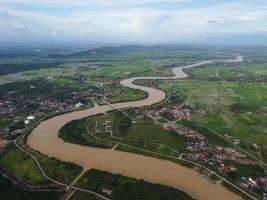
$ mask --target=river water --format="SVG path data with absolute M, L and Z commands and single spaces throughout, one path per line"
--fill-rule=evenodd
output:
M 154 158 L 131 153 L 117 151 L 112 149 L 105 149 L 82 146 L 65 142 L 57 136 L 60 128 L 70 121 L 106 112 L 115 109 L 107 105 L 102 105 L 80 111 L 77 111 L 53 117 L 41 123 L 35 128 L 29 136 L 27 142 L 29 146 L 43 154 L 65 161 L 74 163 L 81 166 L 85 169 L 89 169 L 94 168 L 120 174 L 127 176 L 145 180 L 154 183 L 159 183 L 176 188 L 185 192 L 196 199 L 203 200 L 241 200 L 241 197 L 231 192 L 220 184 L 214 184 L 199 175 L 193 170 L 169 161 Z M 142 90 L 148 92 L 148 97 L 142 100 L 112 104 L 113 107 L 120 108 L 137 107 L 148 106 L 159 102 L 165 99 L 165 93 L 157 89 L 133 84 L 133 81 L 140 79 L 178 79 L 188 77 L 181 69 L 194 67 L 215 62 L 243 62 L 242 55 L 233 60 L 223 60 L 203 61 L 196 64 L 180 67 L 173 68 L 174 77 L 137 77 L 125 79 L 120 82 L 123 86 Z

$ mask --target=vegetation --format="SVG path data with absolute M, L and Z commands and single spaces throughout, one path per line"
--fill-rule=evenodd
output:
M 96 191 L 108 197 L 113 200 L 129 199 L 134 200 L 147 200 L 151 199 L 155 200 L 166 199 L 179 199 L 188 200 L 193 199 L 183 192 L 177 190 L 173 188 L 159 184 L 154 184 L 132 178 L 127 177 L 117 174 L 112 174 L 108 172 L 101 171 L 94 169 L 85 173 L 83 177 L 78 181 L 77 185 L 80 187 L 91 190 Z
M 46 199 L 53 200 L 57 200 L 61 198 L 64 194 L 64 192 L 50 191 L 43 191 L 45 192 L 35 191 L 33 192 L 25 190 L 17 185 L 14 184 L 6 178 L 1 175 L 0 176 L 0 199 L 9 200 L 19 199 L 32 200 L 37 200 L 35 199 L 42 200 L 48 200 Z
M 152 119 L 146 116 L 144 116 L 144 117 L 137 121 L 137 123 L 133 124 L 127 128 L 127 130 L 124 134 L 123 138 L 128 139 L 142 140 L 145 142 L 150 143 L 156 143 L 165 145 L 175 149 L 177 151 L 186 151 L 184 141 L 187 139 L 182 137 L 176 133 L 171 131 L 167 131 L 163 129 L 160 125 L 155 124 Z M 113 125 L 114 129 L 116 128 L 117 124 L 118 123 L 114 123 Z M 119 132 L 114 132 L 115 135 Z
M 17 72 L 22 71 L 30 70 L 38 68 L 46 68 L 57 67 L 61 64 L 63 63 L 59 62 L 43 63 L 34 63 L 30 62 L 32 63 L 28 63 L 10 64 L 0 64 L 0 75 L 3 75 Z
M 267 67 L 266 63 L 249 62 L 245 62 L 245 63 L 238 64 L 234 63 L 230 64 L 231 63 L 223 64 L 216 64 L 206 65 L 199 67 L 195 69 L 186 69 L 186 72 L 189 74 L 190 78 L 200 80 L 210 80 L 210 81 L 223 79 L 229 81 L 251 82 L 266 82 L 267 68 Z M 217 69 L 217 73 L 216 75 L 216 71 Z
M 62 127 L 60 131 L 59 137 L 63 138 L 66 141 L 83 145 L 87 145 L 95 147 L 107 148 L 111 148 L 115 143 L 113 142 L 117 141 L 134 146 L 145 149 L 168 155 L 177 156 L 176 152 L 186 152 L 185 143 L 188 139 L 179 135 L 175 132 L 169 131 L 164 130 L 161 126 L 154 123 L 149 117 L 145 116 L 139 119 L 134 123 L 127 117 L 119 111 L 111 111 L 108 116 L 97 116 L 85 118 L 81 120 L 76 120 L 69 123 Z M 113 136 L 121 138 L 119 140 L 113 137 L 110 137 L 110 133 L 95 133 L 96 123 L 100 121 L 105 121 L 106 120 L 111 120 L 112 126 L 112 130 Z M 102 141 L 96 138 L 104 139 L 111 142 Z M 91 136 L 95 134 L 95 137 Z
M 121 95 L 114 97 L 113 97 L 107 100 L 111 103 L 120 102 L 130 101 L 139 100 L 143 99 L 147 97 L 147 93 L 141 90 L 134 89 L 130 88 L 126 88 Z
M 13 146 L 12 148 L 2 155 L 0 157 L 0 163 L 12 171 L 19 177 L 28 182 L 34 184 L 42 184 L 50 182 L 42 175 L 42 174 L 40 170 L 33 159 L 31 157 L 20 150 L 17 147 Z
M 237 110 L 245 112 L 250 111 L 254 111 L 267 105 L 267 98 L 266 91 L 267 87 L 265 84 L 257 83 L 243 83 L 237 82 L 215 81 L 211 81 L 179 80 L 172 81 L 166 81 L 158 82 L 159 87 L 169 92 L 181 92 L 187 96 L 187 100 L 192 108 L 197 109 L 202 108 L 207 109 L 211 109 L 215 111 L 227 111 L 231 110 L 233 111 Z
M 191 163 L 177 159 L 165 156 L 166 155 L 160 155 L 156 153 L 158 152 L 150 152 L 140 149 L 129 146 L 123 145 L 118 145 L 115 149 L 119 151 L 129 152 L 132 153 L 139 154 L 151 157 L 153 157 L 164 160 L 168 160 L 173 162 L 184 166 L 189 168 L 193 168 L 195 165 Z
M 82 172 L 82 168 L 79 166 L 72 163 L 60 161 L 54 158 L 49 157 L 44 155 L 38 154 L 37 156 L 41 164 L 48 176 L 59 181 L 69 184 Z
M 0 164 L 1 164 L 9 169 L 13 172 L 19 177 L 28 182 L 32 184 L 44 184 L 49 182 L 42 174 L 36 163 L 30 156 L 26 154 L 13 145 L 10 149 L 0 156 Z M 71 163 L 60 161 L 54 158 L 51 158 L 41 154 L 33 152 L 36 156 L 48 176 L 62 182 L 67 183 L 71 183 L 75 178 L 77 176 L 81 173 L 82 169 L 81 167 Z
M 85 146 L 89 146 L 105 148 L 110 148 L 114 145 L 112 142 L 108 143 L 100 141 L 101 140 L 96 139 L 89 134 L 87 130 L 87 126 L 93 127 L 94 129 L 94 124 L 93 122 L 100 116 L 95 116 L 87 118 L 86 118 L 79 120 L 75 120 L 68 123 L 61 128 L 59 132 L 59 137 L 63 139 L 65 141 L 72 143 L 80 144 Z
M 101 200 L 103 199 L 95 195 L 89 193 L 78 191 L 77 191 L 71 196 L 70 200 Z

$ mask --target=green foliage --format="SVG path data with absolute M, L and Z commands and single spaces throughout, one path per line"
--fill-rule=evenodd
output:
M 96 124 L 92 123 L 100 116 L 93 116 L 95 117 L 91 117 L 79 120 L 74 120 L 66 124 L 59 130 L 59 134 L 58 136 L 65 141 L 72 143 L 80 144 L 80 145 L 97 147 L 104 148 L 110 148 L 115 144 L 106 142 L 106 143 L 94 138 L 88 133 L 87 126 L 89 126 L 88 129 L 90 130 L 95 128 L 94 125 Z
M 265 174 L 264 169 L 256 165 L 247 165 L 235 164 L 235 167 L 238 169 L 235 171 L 231 172 L 228 174 L 230 178 L 233 182 L 236 182 L 240 180 L 240 177 L 257 177 L 264 176 Z
M 102 198 L 97 196 L 93 194 L 88 193 L 79 191 L 77 191 L 74 193 L 75 194 L 71 196 L 70 200 L 103 200 Z
M 132 178 L 126 177 L 118 174 L 114 174 L 107 172 L 101 171 L 93 169 L 84 174 L 84 176 L 78 181 L 77 185 L 81 187 L 102 193 L 103 195 L 110 196 L 102 191 L 103 189 L 111 191 L 111 195 L 110 195 L 111 200 L 122 200 L 120 199 L 129 200 L 159 200 L 163 199 L 170 200 L 174 199 L 187 200 L 192 200 L 192 198 L 183 192 L 173 188 L 159 184 L 154 184 Z
M 209 143 L 209 144 L 217 146 L 221 146 L 226 147 L 224 146 L 229 146 L 229 142 L 228 142 L 221 137 L 217 135 L 218 134 L 211 129 L 197 125 L 195 122 L 183 120 L 183 121 L 180 122 L 187 127 L 188 127 L 196 131 L 197 131 L 206 137 L 206 138 Z
M 82 172 L 82 167 L 79 166 L 75 164 L 68 162 L 60 161 L 54 158 L 49 157 L 39 154 L 38 155 L 38 159 L 48 176 L 59 181 L 69 184 Z
M 0 199 L 7 200 L 38 200 L 57 200 L 61 198 L 64 194 L 64 192 L 52 192 L 54 191 L 38 192 L 39 191 L 32 192 L 25 190 L 16 185 L 15 186 L 12 182 L 0 175 Z
M 38 63 L 31 62 L 29 63 L 10 64 L 0 64 L 0 75 L 3 75 L 18 72 L 23 71 L 30 70 L 38 68 L 48 68 L 60 66 L 63 63 L 59 62 L 50 62 L 52 63 L 47 62 L 43 63 L 39 62 Z

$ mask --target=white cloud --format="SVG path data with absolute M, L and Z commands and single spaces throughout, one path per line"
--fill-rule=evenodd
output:
M 48 36 L 61 38 L 62 37 L 78 37 L 82 36 L 90 38 L 102 38 L 106 40 L 113 40 L 117 38 L 126 38 L 147 41 L 154 41 L 175 40 L 179 38 L 197 37 L 203 35 L 222 33 L 247 32 L 252 30 L 257 31 L 265 31 L 267 24 L 263 22 L 267 17 L 267 6 L 246 3 L 233 3 L 217 4 L 203 7 L 172 9 L 163 9 L 147 6 L 131 7 L 131 6 L 120 9 L 116 7 L 101 9 L 91 9 L 87 7 L 83 9 L 74 8 L 64 16 L 56 13 L 49 13 L 31 10 L 25 10 L 12 8 L 12 6 L 0 8 L 0 34 L 12 32 L 24 35 L 26 34 Z M 163 0 L 146 0 L 142 1 L 136 0 L 130 0 L 126 1 L 118 0 L 100 0 L 95 3 L 91 0 L 70 0 L 66 1 L 60 0 L 46 0 L 45 4 L 56 4 L 63 5 L 76 3 L 89 5 L 92 4 L 103 4 L 107 5 L 112 2 L 118 5 L 124 1 L 123 5 L 131 5 L 147 3 L 167 2 Z M 40 3 L 45 1 L 37 0 L 24 0 L 23 3 Z M 166 0 L 169 2 L 183 2 L 187 0 Z M 22 2 L 18 0 L 8 0 L 8 2 Z
M 96 5 L 107 5 L 105 6 L 112 5 L 139 5 L 151 3 L 180 3 L 189 1 L 191 0 L 96 0 L 98 1 L 94 0 L 0 0 L 0 3 L 4 3 L 25 4 L 32 4 L 36 5 L 38 4 L 51 5 L 76 6 L 87 5 L 85 6 Z

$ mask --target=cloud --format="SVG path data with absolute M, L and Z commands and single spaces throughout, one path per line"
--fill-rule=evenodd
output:
M 53 5 L 72 6 L 79 6 L 83 5 L 87 6 L 104 5 L 108 6 L 115 5 L 134 5 L 151 4 L 162 3 L 166 4 L 171 3 L 181 3 L 191 1 L 189 0 L 141 0 L 143 1 L 137 0 L 96 0 L 98 1 L 92 0 L 22 0 L 24 1 L 18 0 L 0 0 L 0 3 L 18 4 L 22 4 L 26 5 L 27 4 L 36 5 L 40 4 L 47 5 Z
M 87 39 L 92 41 L 98 39 L 108 41 L 119 40 L 124 39 L 130 41 L 172 41 L 183 40 L 183 38 L 194 38 L 216 34 L 227 33 L 244 33 L 252 31 L 265 31 L 267 24 L 267 5 L 261 5 L 250 3 L 244 3 L 241 1 L 223 3 L 216 3 L 203 6 L 201 4 L 192 6 L 195 0 L 145 0 L 141 1 L 137 0 L 100 0 L 96 1 L 88 0 L 48 0 L 44 1 L 38 0 L 26 0 L 22 1 L 16 0 L 0 0 L 0 4 L 4 2 L 0 9 L 0 34 L 18 36 L 24 37 L 28 35 L 36 37 L 51 37 L 59 39 Z M 52 5 L 57 12 L 49 12 L 40 8 L 37 11 L 29 5 L 37 5 L 47 4 Z M 159 6 L 150 6 L 151 3 L 164 3 L 164 9 Z M 11 3 L 26 4 L 27 9 L 16 6 Z M 90 5 L 106 5 L 103 7 L 90 7 Z M 174 5 L 180 5 L 181 2 L 184 6 L 171 7 Z M 65 10 L 65 6 L 70 6 L 74 6 Z M 77 7 L 77 5 L 86 5 L 83 7 Z

